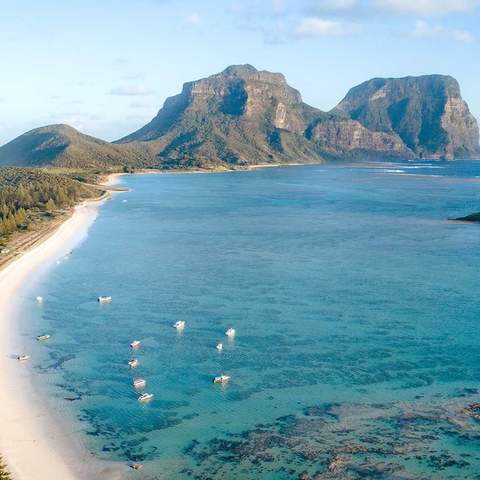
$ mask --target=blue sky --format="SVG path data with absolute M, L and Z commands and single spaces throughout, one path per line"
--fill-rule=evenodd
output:
M 34 127 L 55 123 L 68 123 L 86 133 L 109 140 L 116 139 L 140 127 L 154 116 L 166 98 L 179 92 L 183 83 L 221 71 L 230 64 L 252 63 L 256 68 L 283 72 L 291 85 L 299 89 L 307 103 L 325 110 L 335 106 L 352 86 L 375 76 L 400 76 L 440 73 L 453 75 L 460 81 L 463 94 L 475 116 L 480 117 L 480 96 L 478 89 L 480 43 L 480 0 L 175 0 L 67 0 L 0 0 L 0 56 L 2 63 L 0 78 L 0 145 Z

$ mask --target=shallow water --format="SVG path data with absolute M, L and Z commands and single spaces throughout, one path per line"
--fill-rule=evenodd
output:
M 303 478 L 480 478 L 480 422 L 464 407 L 480 399 L 479 274 L 480 226 L 445 221 L 480 209 L 480 162 L 459 162 L 454 164 L 410 163 L 293 167 L 221 174 L 147 175 L 122 178 L 130 192 L 118 194 L 103 207 L 85 242 L 26 289 L 21 328 L 39 388 L 55 400 L 56 408 L 81 430 L 89 449 L 103 459 L 144 462 L 145 468 L 131 478 L 153 479 L 192 478 L 272 479 Z M 131 383 L 136 377 L 147 378 L 147 391 L 156 395 L 149 405 L 140 404 Z M 212 385 L 213 376 L 223 373 L 233 376 L 229 386 Z M 41 344 L 30 339 L 41 333 L 52 333 L 52 339 Z M 181 318 L 188 324 L 180 335 L 171 325 Z M 112 304 L 98 305 L 97 295 L 113 295 Z M 128 345 L 134 339 L 142 340 L 142 347 L 134 354 Z M 238 333 L 230 342 L 223 332 L 232 325 Z M 140 366 L 134 371 L 126 363 L 135 355 Z M 32 301 L 38 294 L 46 298 L 41 308 Z M 217 342 L 224 342 L 224 352 L 214 350 Z

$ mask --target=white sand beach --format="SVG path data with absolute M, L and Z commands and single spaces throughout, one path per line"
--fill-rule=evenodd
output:
M 27 352 L 19 352 L 21 342 L 14 321 L 14 312 L 17 302 L 18 294 L 24 282 L 39 268 L 47 267 L 66 254 L 87 235 L 87 231 L 95 219 L 100 201 L 88 201 L 76 207 L 73 215 L 60 226 L 51 236 L 0 271 L 0 382 L 2 386 L 0 390 L 0 453 L 15 480 L 41 480 L 116 479 L 120 478 L 126 467 L 120 469 L 108 463 L 99 461 L 86 451 L 75 434 L 54 415 L 45 400 L 36 393 L 31 384 L 30 377 L 33 373 L 27 362 L 21 365 L 16 356 Z M 110 177 L 109 185 L 113 184 L 117 177 Z

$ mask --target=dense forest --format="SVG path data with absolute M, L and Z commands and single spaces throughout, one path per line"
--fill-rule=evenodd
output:
M 98 191 L 67 176 L 36 169 L 12 167 L 0 167 L 0 241 L 4 241 L 9 235 L 18 230 L 27 229 L 30 223 L 45 217 L 49 217 L 59 210 L 69 208 L 81 200 L 98 196 Z

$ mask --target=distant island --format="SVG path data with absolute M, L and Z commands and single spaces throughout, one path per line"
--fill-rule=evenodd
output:
M 86 169 L 131 168 L 183 169 L 200 168 L 204 169 L 237 168 L 259 164 L 314 163 L 343 159 L 396 157 L 407 159 L 441 160 L 470 159 L 479 155 L 479 132 L 477 122 L 461 96 L 458 82 L 450 76 L 432 75 L 394 79 L 375 78 L 351 89 L 343 100 L 330 112 L 324 112 L 303 102 L 300 93 L 288 85 L 283 74 L 259 71 L 250 65 L 229 66 L 222 72 L 184 85 L 181 93 L 167 99 L 155 118 L 140 129 L 115 142 L 111 143 L 83 134 L 67 125 L 51 125 L 29 131 L 0 148 L 0 165 L 31 166 L 49 166 Z
M 470 214 L 466 216 L 462 217 L 456 218 L 453 220 L 467 222 L 480 223 L 480 212 L 478 212 L 476 213 Z

